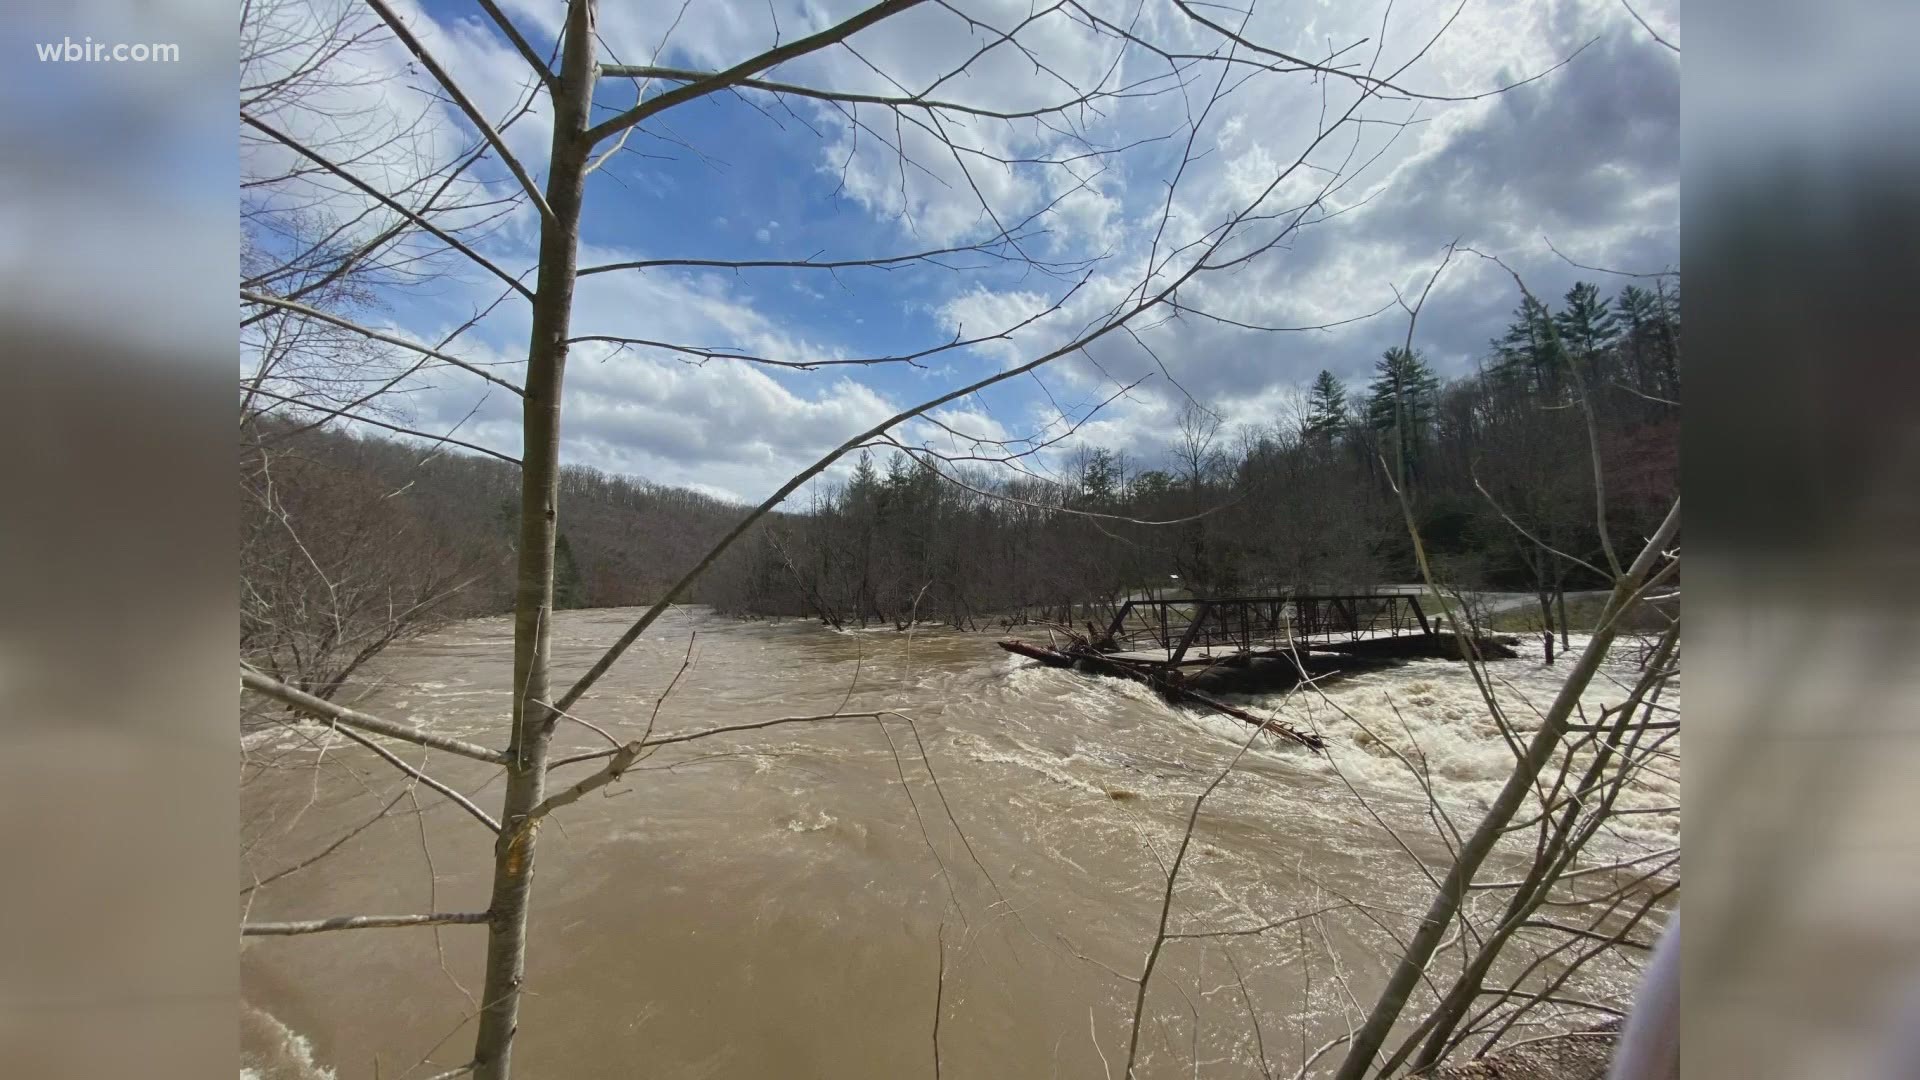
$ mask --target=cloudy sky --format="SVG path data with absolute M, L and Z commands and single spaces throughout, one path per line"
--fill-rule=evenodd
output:
M 1170 0 L 1098 0 L 1052 8 L 1005 0 L 925 4 L 767 76 L 786 83 L 868 93 L 921 92 L 974 56 L 966 72 L 941 82 L 932 96 L 998 112 L 1045 108 L 1098 90 L 1087 105 L 1025 121 L 908 113 L 757 93 L 713 95 L 661 114 L 635 133 L 589 178 L 581 267 L 645 259 L 862 260 L 979 243 L 1018 223 L 1024 262 L 974 253 L 891 269 L 624 269 L 581 278 L 573 330 L 800 361 L 895 356 L 966 339 L 992 338 L 904 364 L 790 370 L 599 343 L 577 345 L 568 370 L 563 454 L 569 462 L 755 501 L 832 446 L 900 409 L 1059 348 L 1112 316 L 1155 266 L 1154 289 L 1186 270 L 1235 214 L 1247 215 L 1195 276 L 1165 305 L 1059 361 L 941 410 L 946 429 L 917 423 L 900 437 L 964 452 L 954 432 L 999 439 L 1062 434 L 1150 458 L 1173 436 L 1173 417 L 1190 394 L 1234 423 L 1274 423 L 1321 368 L 1361 384 L 1381 351 L 1408 333 L 1394 290 L 1416 296 L 1450 240 L 1503 256 L 1539 294 L 1557 296 L 1579 277 L 1621 283 L 1568 265 L 1544 241 L 1582 263 L 1648 272 L 1678 266 L 1679 56 L 1650 38 L 1618 0 L 1438 3 L 1365 3 L 1264 2 L 1245 20 L 1244 43 L 1373 71 L 1420 98 L 1378 89 L 1339 125 L 1366 90 L 1355 79 L 1258 68 L 1269 58 L 1198 23 Z M 716 69 L 851 16 L 857 0 L 645 0 L 602 5 L 601 54 L 608 62 Z M 1415 342 L 1444 375 L 1470 370 L 1519 299 L 1510 277 L 1466 255 L 1442 275 L 1420 316 Z M 493 117 L 508 115 L 526 83 L 525 63 L 470 4 L 396 5 L 463 87 Z M 366 75 L 332 90 L 354 112 L 435 119 L 437 138 L 411 149 L 429 159 L 473 138 L 456 113 L 431 99 L 398 48 L 354 59 Z M 416 426 L 517 450 L 518 418 L 510 397 L 449 371 L 409 403 Z M 376 322 L 434 341 L 498 298 L 498 279 L 452 263 L 438 281 L 385 296 Z M 460 340 L 464 355 L 511 366 L 526 348 L 527 305 L 510 298 Z M 533 266 L 538 219 L 529 209 L 496 223 L 479 247 L 512 273 Z M 552 48 L 562 7 L 556 0 L 507 0 L 503 5 L 542 53 Z M 506 137 L 537 177 L 550 129 L 544 99 Z M 595 105 L 602 120 L 663 87 L 605 78 Z M 1678 41 L 1676 2 L 1650 0 L 1635 7 L 1669 41 Z M 1202 3 L 1188 10 L 1237 28 L 1242 15 Z M 475 174 L 507 195 L 511 178 L 490 161 Z M 1567 61 L 1551 74 L 1500 94 L 1458 101 L 1526 78 Z M 1088 24 L 1090 13 L 1154 49 Z

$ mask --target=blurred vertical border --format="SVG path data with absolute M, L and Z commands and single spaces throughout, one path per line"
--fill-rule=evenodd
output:
M 0 1076 L 24 1078 L 235 1076 L 235 884 L 233 383 L 236 360 L 236 5 L 213 2 L 24 2 L 0 10 L 0 261 L 0 685 Z M 177 61 L 121 64 L 41 61 L 37 44 L 94 41 L 178 45 Z
M 1915 335 L 1920 259 L 1920 6 L 1903 0 L 1809 4 L 1707 0 L 1686 7 L 1683 38 L 1684 224 L 1688 414 L 1683 427 L 1687 636 L 1683 827 L 1686 852 L 1683 1074 L 1690 1078 L 1912 1077 L 1920 1074 L 1912 1049 L 1920 1044 L 1920 531 L 1920 364 Z

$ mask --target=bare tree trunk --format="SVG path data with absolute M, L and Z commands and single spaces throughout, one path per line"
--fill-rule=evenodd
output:
M 1546 665 L 1553 665 L 1555 658 L 1554 635 L 1554 622 L 1552 606 L 1553 588 L 1547 577 L 1548 560 L 1554 557 L 1538 546 L 1530 545 L 1523 549 L 1523 556 L 1533 573 L 1535 595 L 1539 606 L 1542 622 L 1541 627 Z
M 1545 654 L 1545 664 L 1552 665 L 1555 657 L 1554 646 L 1554 623 L 1550 593 L 1542 592 L 1538 596 L 1542 620 L 1542 629 Z
M 1354 1038 L 1336 1080 L 1361 1080 L 1366 1074 L 1453 921 L 1478 870 L 1565 735 L 1567 722 L 1605 655 L 1620 623 L 1615 616 L 1650 576 L 1679 527 L 1680 507 L 1676 500 L 1667 517 L 1630 568 L 1617 581 L 1596 634 L 1579 657 L 1512 773 L 1472 835 L 1462 844 L 1453 865 L 1366 1020 Z
M 1575 836 L 1583 811 L 1587 811 L 1589 799 L 1599 804 L 1602 818 L 1618 789 L 1599 784 L 1608 765 L 1620 748 L 1642 702 L 1656 681 L 1644 678 L 1632 691 L 1573 791 L 1592 792 L 1602 787 L 1600 794 L 1568 799 L 1550 842 L 1544 846 L 1520 887 L 1515 890 L 1493 934 L 1483 942 L 1447 995 L 1433 1011 L 1424 1045 L 1410 1066 L 1417 1072 L 1437 1064 L 1451 1045 L 1453 1034 L 1482 991 L 1486 976 L 1507 941 L 1546 899 L 1555 882 L 1584 845 L 1584 839 Z M 1679 642 L 1677 625 L 1663 636 L 1657 650 L 1656 675 L 1664 670 Z
M 1571 651 L 1564 584 L 1565 571 L 1563 566 L 1556 579 L 1554 587 L 1560 638 L 1563 652 Z
M 524 970 L 536 829 L 520 827 L 544 797 L 547 755 L 555 718 L 550 709 L 532 703 L 551 701 L 549 672 L 558 491 L 560 410 L 578 251 L 579 224 L 589 143 L 590 108 L 597 71 L 593 57 L 595 0 L 573 0 L 568 11 L 562 69 L 553 90 L 554 120 L 546 198 L 554 216 L 543 221 L 523 414 L 522 493 L 515 609 L 513 725 L 500 839 L 496 844 L 485 983 L 473 1074 L 481 1080 L 504 1080 L 509 1076 Z

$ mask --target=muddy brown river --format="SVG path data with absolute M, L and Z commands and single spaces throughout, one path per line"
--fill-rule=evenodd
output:
M 1246 725 L 1169 707 L 1141 686 L 1040 667 L 997 650 L 991 636 L 938 630 L 836 633 L 809 622 L 741 623 L 689 608 L 664 617 L 575 711 L 621 740 L 638 735 L 693 642 L 691 662 L 658 713 L 657 735 L 799 714 L 891 708 L 908 718 L 842 720 L 710 738 L 662 748 L 611 788 L 560 811 L 540 833 L 533 923 L 515 1066 L 522 1077 L 927 1078 L 943 1078 L 1120 1076 L 1139 973 L 1160 915 L 1166 874 L 1195 798 L 1248 739 Z M 1503 780 L 1513 759 L 1461 664 L 1418 661 L 1332 683 L 1318 695 L 1236 697 L 1327 735 L 1328 758 L 1262 736 L 1205 804 L 1175 894 L 1169 929 L 1186 934 L 1245 928 L 1330 907 L 1338 909 L 1267 932 L 1170 940 L 1149 986 L 1137 1070 L 1140 1077 L 1294 1075 L 1309 1054 L 1358 1023 L 1433 888 L 1394 836 L 1437 868 L 1447 859 L 1419 786 L 1381 740 L 1426 763 L 1439 796 L 1464 830 Z M 493 837 L 468 816 L 358 747 L 311 726 L 253 732 L 243 759 L 241 888 L 309 858 L 392 807 L 320 861 L 240 896 L 247 919 L 483 909 Z M 244 939 L 241 950 L 243 1075 L 265 1078 L 425 1077 L 469 1059 L 485 928 L 451 926 Z M 392 649 L 360 708 L 499 746 L 508 714 L 511 624 L 486 618 Z M 554 662 L 562 685 L 588 665 L 637 612 L 563 612 L 555 622 Z M 1677 845 L 1678 814 L 1649 811 L 1595 842 L 1588 862 L 1606 862 Z M 1488 665 L 1514 716 L 1547 706 L 1559 674 L 1532 655 Z M 485 764 L 433 753 L 429 770 L 497 812 L 501 782 Z M 1645 811 L 1678 804 L 1678 765 L 1646 772 L 1624 802 Z M 1585 973 L 1567 996 L 1618 1002 L 1632 984 L 1630 968 Z M 1588 693 L 1589 706 L 1622 700 L 1631 666 L 1621 657 Z M 556 753 L 606 747 L 601 734 L 567 722 Z M 1513 868 L 1518 854 L 1502 852 L 1482 877 Z M 560 770 L 554 786 L 589 773 L 588 765 Z

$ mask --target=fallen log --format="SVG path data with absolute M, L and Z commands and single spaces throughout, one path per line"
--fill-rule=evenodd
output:
M 1062 668 L 1075 666 L 1076 660 L 1074 656 L 1050 647 L 1037 645 L 1015 639 L 1003 639 L 998 643 L 1004 650 L 1033 659 L 1048 666 Z
M 1126 678 L 1149 685 L 1168 701 L 1207 708 L 1298 743 L 1315 752 L 1324 751 L 1325 742 L 1318 735 L 1300 730 L 1283 721 L 1265 718 L 1185 686 L 1178 674 L 1157 671 L 1148 666 L 1118 660 L 1097 651 L 1085 641 L 1077 639 L 1064 650 L 1013 639 L 1003 639 L 998 644 L 1005 650 L 1056 668 L 1072 667 L 1100 674 Z
M 1299 730 L 1277 719 L 1263 719 L 1250 712 L 1186 687 L 1173 686 L 1160 691 L 1165 695 L 1173 696 L 1177 700 L 1192 702 L 1298 742 L 1316 752 L 1324 751 L 1325 741 L 1316 734 Z

